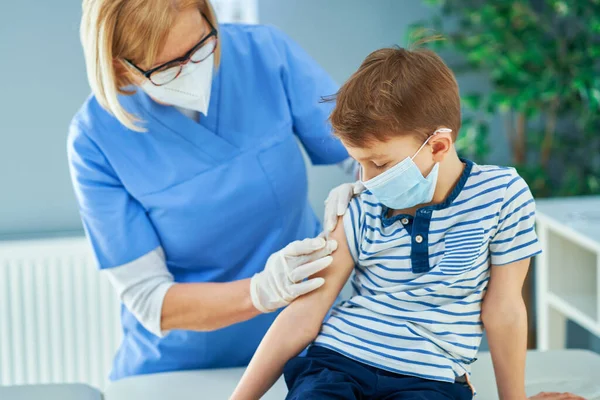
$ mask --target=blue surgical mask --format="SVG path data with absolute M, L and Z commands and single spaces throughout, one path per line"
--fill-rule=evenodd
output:
M 423 176 L 420 170 L 413 160 L 428 142 L 431 137 L 431 135 L 417 151 L 412 157 L 408 157 L 403 160 L 391 168 L 371 179 L 362 183 L 375 197 L 382 204 L 391 209 L 401 210 L 413 207 L 417 205 L 430 202 L 433 198 L 437 182 L 439 167 L 439 163 L 436 163 L 427 177 Z M 446 128 L 442 128 L 435 131 L 432 136 L 440 132 L 451 132 L 451 129 Z

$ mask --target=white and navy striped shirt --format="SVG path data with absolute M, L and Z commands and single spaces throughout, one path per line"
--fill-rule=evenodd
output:
M 353 296 L 333 309 L 314 343 L 331 349 L 363 363 L 393 372 L 435 380 L 454 382 L 456 378 L 469 372 L 482 338 L 483 328 L 480 316 L 482 301 L 489 279 L 491 266 L 502 266 L 540 253 L 540 247 L 534 230 L 535 204 L 527 184 L 512 167 L 482 166 L 464 160 L 466 167 L 457 185 L 444 203 L 420 208 L 415 215 L 398 215 L 388 218 L 386 209 L 368 191 L 353 199 L 344 218 L 344 225 L 349 248 L 355 262 L 355 273 L 352 279 Z

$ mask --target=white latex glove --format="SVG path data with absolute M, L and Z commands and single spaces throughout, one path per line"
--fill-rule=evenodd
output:
M 364 191 L 365 189 L 364 185 L 359 181 L 352 183 L 345 183 L 331 190 L 325 202 L 324 223 L 324 231 L 328 233 L 333 231 L 337 225 L 338 217 L 344 215 L 348 207 L 350 200 L 356 195 Z
M 251 280 L 251 298 L 255 308 L 264 313 L 272 312 L 288 304 L 296 298 L 317 289 L 324 284 L 324 279 L 319 277 L 305 280 L 316 273 L 326 268 L 332 263 L 333 259 L 330 255 L 337 247 L 337 242 L 333 240 L 326 241 L 323 237 L 313 238 L 291 243 L 283 249 L 271 255 L 267 261 L 264 270 L 254 275 Z

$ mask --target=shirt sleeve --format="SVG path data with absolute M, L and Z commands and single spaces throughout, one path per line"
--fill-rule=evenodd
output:
M 282 78 L 293 119 L 294 130 L 305 148 L 313 164 L 317 165 L 338 163 L 347 158 L 348 154 L 339 140 L 333 136 L 328 118 L 333 108 L 333 102 L 322 102 L 322 98 L 336 94 L 339 87 L 325 71 L 294 41 L 278 29 L 270 27 L 274 41 L 282 58 Z
M 67 147 L 71 177 L 83 225 L 99 265 L 101 269 L 116 267 L 131 262 L 161 245 L 143 206 L 131 196 L 122 184 L 104 154 L 94 141 L 75 122 L 71 125 Z
M 491 262 L 493 266 L 509 264 L 524 259 L 529 258 L 541 253 L 541 248 L 535 230 L 535 201 L 525 181 L 515 172 L 513 178 L 508 182 L 503 203 L 500 210 L 497 228 L 490 242 L 490 248 Z
M 163 337 L 170 331 L 162 331 L 161 324 L 162 308 L 165 296 L 170 287 L 174 284 L 174 278 L 168 270 L 163 249 L 159 247 L 129 263 L 113 268 L 104 269 L 103 272 L 108 278 L 118 295 L 121 301 L 125 306 L 148 331 L 159 337 Z
M 344 230 L 350 252 L 355 263 L 358 262 L 358 257 L 360 253 L 361 234 L 362 230 L 361 228 L 362 214 L 360 196 L 354 196 L 350 202 L 347 210 L 343 218 Z

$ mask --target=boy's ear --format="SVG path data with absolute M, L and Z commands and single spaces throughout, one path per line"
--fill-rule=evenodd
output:
M 441 133 L 436 135 L 430 139 L 430 146 L 432 153 L 433 158 L 435 162 L 441 162 L 445 157 L 453 146 L 453 142 L 450 134 L 446 133 Z

